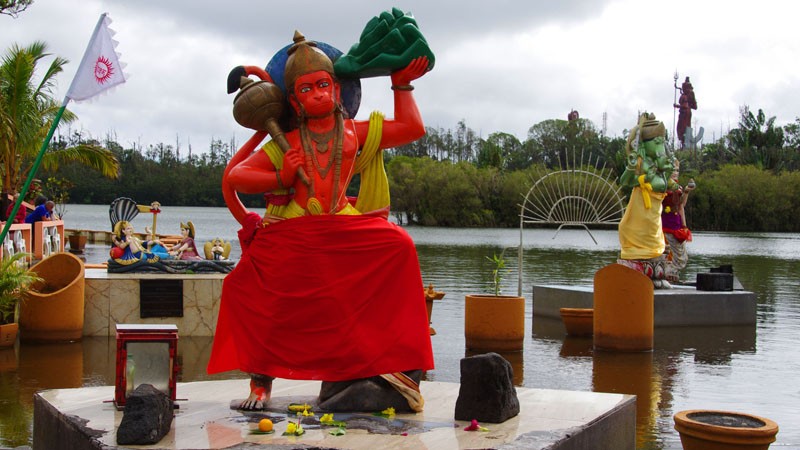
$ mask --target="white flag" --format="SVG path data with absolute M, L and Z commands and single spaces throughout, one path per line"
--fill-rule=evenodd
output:
M 77 101 L 86 100 L 110 88 L 126 81 L 118 55 L 115 49 L 117 42 L 112 39 L 113 32 L 107 27 L 112 21 L 105 12 L 100 17 L 74 79 L 66 95 L 70 99 Z

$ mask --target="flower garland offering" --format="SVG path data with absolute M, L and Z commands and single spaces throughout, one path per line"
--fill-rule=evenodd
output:
M 306 403 L 290 403 L 288 406 L 288 410 L 291 412 L 298 413 L 296 412 L 301 412 L 312 409 L 312 406 Z
M 316 415 L 313 413 L 314 412 L 307 409 L 305 409 L 301 412 L 297 412 L 296 415 L 299 417 L 313 417 Z
M 487 432 L 490 430 L 487 428 L 479 425 L 478 421 L 476 419 L 472 419 L 470 425 L 469 425 L 463 429 L 466 431 L 480 431 Z
M 377 416 L 388 418 L 390 419 L 395 416 L 395 410 L 392 406 L 378 413 L 373 414 Z
M 300 436 L 305 433 L 305 431 L 299 422 L 295 423 L 290 421 L 287 425 L 286 431 L 282 434 L 285 436 Z
M 334 413 L 323 414 L 323 415 L 319 420 L 321 424 L 330 426 L 334 426 L 340 428 L 345 428 L 347 424 L 343 421 L 334 420 Z M 333 434 L 333 431 L 330 433 Z

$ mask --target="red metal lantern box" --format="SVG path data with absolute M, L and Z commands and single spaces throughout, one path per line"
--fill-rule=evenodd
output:
M 178 331 L 176 325 L 166 324 L 116 324 L 116 370 L 114 403 L 118 409 L 124 408 L 127 396 L 138 386 L 145 383 L 153 386 L 168 395 L 173 402 L 176 400 L 176 380 L 179 367 L 177 360 L 177 349 Z

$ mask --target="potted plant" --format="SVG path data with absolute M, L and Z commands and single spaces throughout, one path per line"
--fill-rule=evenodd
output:
M 499 255 L 495 254 L 491 257 L 486 257 L 492 267 L 493 294 L 474 294 L 465 296 L 465 335 L 467 350 L 519 351 L 523 350 L 525 314 L 525 297 L 501 295 L 501 283 L 505 267 L 504 251 Z
M 9 347 L 14 345 L 18 332 L 19 305 L 30 290 L 32 284 L 41 279 L 26 267 L 26 258 L 31 255 L 24 253 L 17 253 L 0 261 L 0 347 Z
M 674 415 L 675 429 L 679 432 L 682 445 L 685 450 L 718 449 L 767 450 L 774 441 L 779 430 L 778 424 L 770 419 L 746 413 L 700 409 L 680 411 Z
M 69 251 L 72 253 L 83 254 L 88 238 L 84 230 L 72 230 L 68 236 L 69 247 Z

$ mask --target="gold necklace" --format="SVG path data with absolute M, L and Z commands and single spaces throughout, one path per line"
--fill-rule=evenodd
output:
M 307 159 L 313 161 L 313 166 L 323 179 L 325 179 L 330 170 L 335 164 L 338 169 L 341 165 L 343 136 L 343 121 L 341 116 L 337 114 L 337 119 L 333 128 L 327 132 L 323 133 L 315 133 L 308 129 L 307 125 L 301 126 L 300 129 L 302 142 Z M 331 139 L 334 139 L 334 149 L 333 154 L 329 156 L 327 164 L 323 167 L 319 162 L 317 156 L 317 152 L 324 153 L 328 151 L 328 144 Z M 311 139 L 317 145 L 315 152 L 311 145 Z M 321 139 L 327 139 L 322 144 L 314 137 L 321 137 Z M 337 177 L 339 172 L 337 169 Z
M 328 146 L 330 142 L 333 139 L 336 129 L 335 125 L 331 130 L 323 133 L 317 133 L 309 129 L 307 129 L 309 135 L 311 140 L 315 143 L 316 150 L 320 153 L 324 153 L 328 151 Z
M 344 133 L 343 117 L 341 113 L 335 113 L 335 125 L 330 132 L 333 136 L 333 149 L 332 153 L 329 157 L 327 165 L 323 168 L 319 163 L 316 152 L 311 146 L 311 140 L 309 136 L 309 131 L 306 123 L 300 123 L 300 132 L 301 142 L 305 155 L 306 169 L 307 173 L 311 174 L 311 185 L 309 188 L 309 192 L 311 199 L 309 199 L 309 207 L 315 202 L 319 205 L 319 201 L 314 196 L 314 178 L 312 169 L 316 169 L 322 179 L 325 179 L 332 166 L 334 169 L 334 175 L 333 177 L 331 203 L 328 211 L 333 213 L 337 204 L 342 161 Z M 327 150 L 327 142 L 324 149 Z

